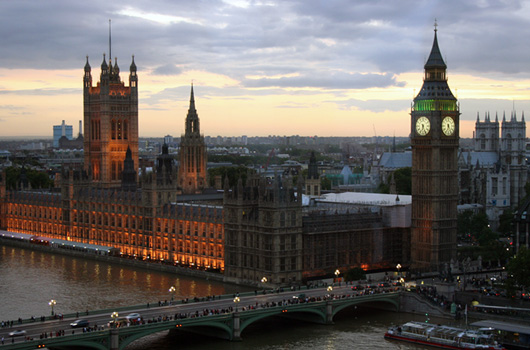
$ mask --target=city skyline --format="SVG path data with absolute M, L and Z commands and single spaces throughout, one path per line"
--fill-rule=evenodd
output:
M 327 3 L 298 1 L 233 1 L 167 3 L 163 1 L 111 3 L 95 1 L 86 4 L 58 1 L 41 3 L 27 2 L 2 2 L 2 28 L 5 34 L 0 40 L 3 50 L 0 66 L 0 137 L 52 135 L 52 126 L 64 121 L 72 126 L 83 119 L 82 88 L 83 67 L 88 54 L 94 77 L 98 81 L 103 54 L 109 51 L 109 22 L 112 18 L 112 58 L 117 57 L 122 79 L 127 85 L 129 65 L 134 54 L 139 76 L 139 128 L 141 137 L 159 137 L 182 134 L 189 101 L 189 87 L 193 81 L 202 131 L 207 135 L 235 136 L 239 135 L 406 136 L 410 133 L 410 104 L 421 87 L 424 63 L 430 52 L 435 19 L 438 24 L 438 41 L 448 67 L 449 86 L 460 101 L 460 136 L 471 138 L 478 112 L 482 121 L 486 112 L 509 117 L 514 108 L 518 119 L 530 105 L 530 69 L 527 60 L 530 55 L 530 48 L 521 45 L 527 37 L 530 7 L 523 2 L 478 1 L 464 4 L 457 1 L 408 1 L 399 3 L 366 1 L 332 1 Z

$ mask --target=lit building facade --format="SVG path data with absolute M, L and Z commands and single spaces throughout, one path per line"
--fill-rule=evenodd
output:
M 91 68 L 87 58 L 84 70 L 83 84 L 84 116 L 84 166 L 92 181 L 102 186 L 120 185 L 123 162 L 128 148 L 130 149 L 135 168 L 138 168 L 138 83 L 137 68 L 133 58 L 130 66 L 129 81 L 129 86 L 125 86 L 120 77 L 120 71 L 116 58 L 113 66 L 111 57 L 107 65 L 104 54 L 101 70 L 100 80 L 96 86 L 92 86 Z
M 364 209 L 342 204 L 314 204 L 320 194 L 318 169 L 313 155 L 307 188 L 301 175 L 296 188 L 290 176 L 276 177 L 273 182 L 257 175 L 249 175 L 245 185 L 241 179 L 234 189 L 225 182 L 223 199 L 205 199 L 198 194 L 206 185 L 206 148 L 200 130 L 192 86 L 185 133 L 182 138 L 178 170 L 165 144 L 151 172 L 143 167 L 138 177 L 138 160 L 137 79 L 135 61 L 131 64 L 129 88 L 120 81 L 118 64 L 102 64 L 101 82 L 92 87 L 90 68 L 87 60 L 84 80 L 85 169 L 65 169 L 60 175 L 57 187 L 52 190 L 31 190 L 22 182 L 16 190 L 6 190 L 4 175 L 0 189 L 0 229 L 4 230 L 118 248 L 123 256 L 222 272 L 226 281 L 257 285 L 265 276 L 270 283 L 280 285 L 299 284 L 306 280 L 332 276 L 336 269 L 346 270 L 353 267 L 368 269 L 388 269 L 408 262 L 410 238 L 410 224 L 394 224 L 385 219 L 384 210 Z M 314 201 L 309 207 L 303 204 L 303 193 L 306 189 Z M 410 212 L 401 213 L 395 217 L 410 216 Z

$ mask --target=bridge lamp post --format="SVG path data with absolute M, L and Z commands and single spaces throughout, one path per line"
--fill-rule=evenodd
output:
M 265 291 L 265 285 L 268 281 L 268 280 L 265 276 L 261 279 L 261 283 L 263 284 L 263 291 Z
M 402 267 L 402 265 L 398 263 L 396 266 L 397 271 L 399 276 L 401 276 L 400 270 Z
M 238 312 L 238 303 L 240 302 L 240 298 L 241 297 L 237 296 L 233 299 L 233 301 L 235 304 L 235 312 Z
M 118 311 L 117 313 L 116 311 L 111 314 L 111 318 L 113 319 L 113 328 L 117 328 L 117 324 L 116 321 L 119 316 Z
M 336 280 L 338 280 L 340 273 L 339 269 L 336 269 L 334 273 L 335 275 Z M 339 282 L 339 287 L 340 285 L 340 280 Z
M 56 301 L 53 299 L 51 299 L 48 304 L 51 306 L 51 314 L 53 317 L 54 313 L 54 306 L 56 305 Z
M 329 298 L 332 291 L 333 291 L 333 287 L 331 286 L 328 286 L 327 288 L 328 296 Z
M 175 292 L 176 292 L 176 288 L 173 286 L 172 285 L 169 289 L 169 291 L 171 294 L 171 300 L 173 303 Z

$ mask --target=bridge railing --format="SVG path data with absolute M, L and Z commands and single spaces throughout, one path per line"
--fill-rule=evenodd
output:
M 233 299 L 237 293 L 240 297 L 247 296 L 252 296 L 256 295 L 277 293 L 291 290 L 295 291 L 311 289 L 311 287 L 305 286 L 298 286 L 295 288 L 280 288 L 274 289 L 268 288 L 245 292 L 202 297 L 187 298 L 170 301 L 170 300 L 147 302 L 144 304 L 129 305 L 95 310 L 87 310 L 78 312 L 56 313 L 53 315 L 41 316 L 16 320 L 12 320 L 13 324 L 13 327 L 18 324 L 37 323 L 42 322 L 41 318 L 44 317 L 44 321 L 59 319 L 61 314 L 63 318 L 81 318 L 90 315 L 99 315 L 108 313 L 110 318 L 111 312 L 129 311 L 148 308 L 163 307 L 163 306 L 178 305 L 183 303 L 202 302 L 214 300 L 213 297 L 217 300 Z M 316 289 L 320 287 L 312 287 Z

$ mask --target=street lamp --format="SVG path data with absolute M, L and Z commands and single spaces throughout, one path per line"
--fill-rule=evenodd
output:
M 53 317 L 54 313 L 54 306 L 56 305 L 56 301 L 53 299 L 51 299 L 48 304 L 51 306 L 51 314 Z
M 117 325 L 116 321 L 119 316 L 118 311 L 117 313 L 116 311 L 111 314 L 111 318 L 113 319 L 113 327 L 116 328 L 117 326 Z
M 268 280 L 265 276 L 261 279 L 261 283 L 263 284 L 263 294 L 265 294 L 265 285 L 268 281 Z
M 173 303 L 174 297 L 174 295 L 176 291 L 176 288 L 173 286 L 172 285 L 169 289 L 169 291 L 171 294 L 171 300 Z
M 339 286 L 340 286 L 340 282 L 339 277 L 340 273 L 339 269 L 336 269 L 334 273 L 335 277 L 335 281 L 338 281 L 339 282 Z
M 400 263 L 399 262 L 396 266 L 396 268 L 399 276 L 400 274 L 401 276 L 400 271 L 400 270 L 402 267 Z
M 234 302 L 236 306 L 235 309 L 236 313 L 238 311 L 238 307 L 237 306 L 240 301 L 240 297 L 238 296 L 237 296 L 233 299 L 233 303 Z

